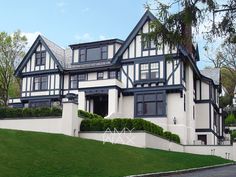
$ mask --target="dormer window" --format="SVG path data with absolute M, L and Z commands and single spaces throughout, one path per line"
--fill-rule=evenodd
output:
M 104 60 L 108 59 L 108 47 L 106 46 L 101 46 L 101 47 L 85 48 L 80 49 L 79 52 L 79 61 L 82 62 L 88 62 L 95 61 Z
M 46 51 L 39 51 L 41 52 L 36 52 L 36 66 L 38 66 L 45 65 L 46 61 Z

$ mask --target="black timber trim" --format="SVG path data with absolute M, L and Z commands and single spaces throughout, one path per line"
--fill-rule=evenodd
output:
M 157 20 L 157 19 L 148 9 L 145 13 L 134 28 L 129 35 L 123 44 L 120 48 L 115 55 L 112 60 L 113 63 L 116 63 L 118 59 L 119 61 L 121 58 L 121 56 L 124 52 L 129 46 L 132 41 L 138 33 L 139 31 L 146 22 L 146 21 L 151 20 Z
M 24 76 L 22 77 L 27 76 L 34 76 L 48 74 L 56 74 L 61 73 L 56 69 L 52 69 L 54 70 L 42 70 L 34 71 L 20 74 L 22 75 L 20 76 Z
M 97 41 L 91 42 L 83 43 L 68 45 L 72 48 L 70 49 L 75 49 L 87 47 L 97 47 L 103 45 L 110 45 L 116 43 L 123 44 L 124 41 L 119 39 L 110 39 L 106 40 Z
M 42 96 L 38 96 L 24 97 L 20 97 L 21 101 L 37 100 L 48 99 L 60 99 L 61 98 L 59 94 L 57 95 L 52 95 Z
M 63 68 L 60 63 L 54 55 L 43 39 L 40 34 L 36 39 L 35 41 L 23 59 L 19 65 L 16 69 L 14 74 L 17 76 L 20 76 L 21 73 L 24 68 L 29 60 L 30 60 L 32 55 L 35 51 L 39 44 L 43 44 L 43 45 L 48 53 L 50 54 L 51 58 L 53 58 L 58 67 L 60 71 L 63 71 Z
M 201 128 L 199 129 L 195 129 L 195 132 L 199 132 L 203 133 L 206 132 L 204 133 L 209 133 L 209 132 L 214 134 L 218 139 L 219 135 L 217 135 L 217 133 L 213 131 L 215 130 L 213 130 L 209 128 L 210 129 L 206 128 Z

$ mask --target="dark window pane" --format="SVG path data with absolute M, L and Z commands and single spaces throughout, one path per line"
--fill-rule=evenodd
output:
M 145 95 L 144 96 L 144 101 L 155 101 L 156 100 L 155 95 L 156 94 L 147 94 Z
M 144 102 L 144 107 L 143 114 L 146 115 L 156 115 L 156 103 L 154 102 L 146 102 L 145 104 Z
M 164 115 L 165 112 L 164 107 L 164 103 L 162 102 L 157 102 L 157 115 L 162 116 L 160 115 Z
M 80 49 L 80 53 L 79 58 L 81 62 L 84 62 L 85 60 L 85 49 Z
M 99 59 L 101 59 L 101 49 L 99 48 L 89 48 L 91 49 L 87 49 L 87 61 L 101 60 Z
M 101 49 L 102 55 L 102 59 L 107 59 L 108 57 L 108 51 L 107 46 L 103 46 Z
M 86 79 L 86 74 L 79 74 L 78 76 L 78 80 L 81 81 L 85 81 Z
M 162 101 L 163 99 L 163 94 L 157 94 L 157 101 Z
M 97 75 L 97 79 L 103 79 L 103 72 L 98 72 Z
M 137 100 L 138 102 L 143 101 L 143 95 L 137 95 Z
M 109 74 L 109 78 L 112 79 L 116 78 L 116 71 L 110 71 Z
M 137 115 L 143 115 L 143 103 L 137 103 Z

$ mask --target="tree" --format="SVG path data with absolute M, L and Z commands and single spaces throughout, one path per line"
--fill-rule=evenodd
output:
M 153 8 L 153 4 L 146 4 L 147 9 L 155 10 L 157 15 L 158 20 L 153 22 L 150 24 L 151 32 L 143 35 L 144 41 L 148 41 L 153 40 L 157 47 L 164 43 L 168 45 L 171 51 L 172 46 L 180 45 L 184 45 L 187 50 L 192 54 L 192 37 L 193 39 L 192 31 L 192 27 L 198 29 L 200 25 L 204 20 L 207 15 L 205 14 L 216 12 L 216 10 L 219 6 L 215 0 L 175 0 L 168 4 L 161 3 L 159 0 L 155 0 L 155 7 Z M 208 33 L 208 40 L 214 37 L 217 31 L 217 35 L 235 35 L 234 31 L 235 27 L 233 21 L 232 15 L 235 15 L 235 11 L 231 10 L 228 10 L 228 20 L 223 20 L 221 25 L 212 25 L 212 29 Z M 235 5 L 235 0 L 231 0 L 227 3 L 222 6 L 223 8 L 230 7 L 230 8 Z M 175 11 L 173 9 L 174 5 L 178 7 L 174 7 Z
M 221 70 L 221 81 L 222 85 L 226 88 L 230 96 L 233 97 L 234 95 L 234 90 L 236 82 L 236 71 L 230 68 L 226 67 L 222 67 Z
M 17 31 L 11 35 L 9 35 L 5 32 L 1 32 L 0 35 L 0 95 L 1 103 L 5 106 L 7 106 L 7 104 L 9 96 L 9 88 L 14 76 L 14 66 L 16 59 L 17 59 L 21 58 L 24 54 L 24 49 L 27 43 L 27 40 L 25 36 L 22 36 L 20 31 Z

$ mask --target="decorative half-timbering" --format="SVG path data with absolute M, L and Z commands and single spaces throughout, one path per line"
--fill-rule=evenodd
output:
M 68 94 L 74 94 L 78 103 L 78 109 L 80 109 L 98 114 L 107 118 L 118 117 L 142 118 L 150 121 L 163 127 L 166 131 L 170 131 L 180 135 L 182 144 L 218 144 L 219 137 L 223 136 L 221 111 L 219 107 L 220 79 L 218 70 L 199 71 L 195 62 L 199 61 L 198 49 L 193 46 L 194 53 L 191 53 L 182 46 L 177 46 L 171 49 L 165 45 L 156 46 L 152 41 L 142 41 L 142 35 L 151 31 L 150 24 L 152 20 L 157 20 L 150 11 L 146 11 L 143 16 L 128 36 L 126 40 L 113 39 L 84 43 L 70 45 L 68 49 L 64 49 L 42 36 L 38 37 L 16 70 L 15 74 L 22 79 L 21 97 L 15 100 L 11 100 L 10 105 L 29 107 L 42 106 L 53 106 L 61 104 L 62 99 L 66 99 Z

